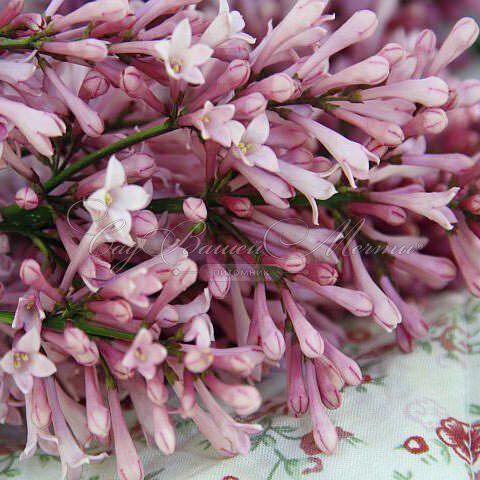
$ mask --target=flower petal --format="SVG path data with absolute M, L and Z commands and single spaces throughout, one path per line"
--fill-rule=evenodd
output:
M 151 202 L 151 196 L 146 192 L 144 188 L 137 185 L 128 185 L 120 188 L 117 188 L 111 191 L 112 198 L 113 198 L 112 208 L 116 210 L 123 210 L 121 209 L 132 211 L 140 210 L 146 207 Z
M 264 113 L 254 118 L 248 125 L 243 139 L 244 143 L 248 143 L 260 145 L 264 144 L 268 137 L 270 128 L 269 123 L 267 116 Z
M 40 345 L 40 335 L 37 329 L 33 328 L 23 335 L 18 342 L 15 349 L 21 352 L 30 353 L 34 353 L 39 351 Z
M 249 161 L 262 168 L 269 171 L 274 172 L 279 171 L 279 165 L 278 160 L 275 154 L 271 148 L 264 145 L 262 145 L 254 150 L 251 154 L 247 155 Z
M 36 377 L 47 377 L 54 374 L 57 370 L 54 363 L 43 354 L 37 353 L 32 357 L 30 365 L 30 373 Z
M 123 166 L 117 159 L 114 154 L 109 160 L 106 173 L 104 188 L 107 190 L 118 188 L 124 184 L 126 180 L 125 172 Z
M 191 43 L 192 35 L 190 24 L 187 18 L 185 18 L 174 29 L 170 43 L 170 56 L 178 56 L 183 55 L 184 51 L 187 50 Z

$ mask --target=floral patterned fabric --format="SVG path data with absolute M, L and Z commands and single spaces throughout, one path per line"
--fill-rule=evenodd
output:
M 349 324 L 347 350 L 359 360 L 364 372 L 364 383 L 345 392 L 341 408 L 330 413 L 339 434 L 339 447 L 335 455 L 325 456 L 315 446 L 308 417 L 296 419 L 286 415 L 283 375 L 274 373 L 265 383 L 263 393 L 266 401 L 261 411 L 249 418 L 263 424 L 264 431 L 253 439 L 250 455 L 222 460 L 188 420 L 176 424 L 180 431 L 179 446 L 172 456 L 166 457 L 139 442 L 139 449 L 145 464 L 146 480 L 162 479 L 237 480 L 321 479 L 402 480 L 480 480 L 480 301 L 462 293 L 453 293 L 433 298 L 424 306 L 431 328 L 427 340 L 417 345 L 414 352 L 408 355 L 400 353 L 390 335 L 380 332 L 368 319 Z M 11 478 L 19 479 L 60 479 L 60 465 L 56 458 L 38 453 L 33 459 L 19 463 L 17 452 L 9 452 L 4 442 L 0 464 L 0 480 Z M 114 462 L 110 459 L 101 465 L 88 466 L 83 476 L 87 480 L 109 480 L 116 478 Z

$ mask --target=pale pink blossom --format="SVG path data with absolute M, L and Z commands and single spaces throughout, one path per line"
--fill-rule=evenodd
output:
M 152 379 L 155 375 L 157 365 L 163 362 L 166 356 L 166 350 L 160 343 L 154 343 L 151 333 L 147 329 L 143 328 L 138 331 L 135 339 L 126 353 L 122 361 L 123 365 L 130 369 L 136 369 L 147 379 Z
M 169 76 L 177 80 L 181 79 L 196 85 L 203 84 L 205 80 L 199 67 L 203 65 L 210 57 L 213 51 L 209 46 L 199 43 L 191 45 L 192 39 L 192 32 L 188 19 L 183 19 L 177 26 L 173 32 L 171 40 L 161 40 L 155 44 L 155 48 L 160 58 L 164 61 L 167 72 Z
M 0 361 L 0 365 L 4 371 L 12 376 L 19 389 L 25 394 L 29 393 L 33 387 L 34 377 L 42 378 L 51 376 L 56 372 L 56 368 L 53 362 L 44 355 L 39 353 L 40 345 L 40 337 L 39 333 L 36 329 L 32 329 L 23 335 L 16 343 L 11 350 L 6 353 Z

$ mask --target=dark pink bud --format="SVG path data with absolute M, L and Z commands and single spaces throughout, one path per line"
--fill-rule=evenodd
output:
M 39 201 L 38 195 L 36 193 L 32 188 L 28 187 L 24 187 L 17 191 L 15 197 L 15 201 L 18 206 L 23 209 L 27 210 L 31 210 L 37 208 Z

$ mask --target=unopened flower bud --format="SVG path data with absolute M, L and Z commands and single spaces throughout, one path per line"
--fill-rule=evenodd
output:
M 478 36 L 479 32 L 479 27 L 477 23 L 473 18 L 465 17 L 457 22 L 451 31 L 440 48 L 429 69 L 428 74 L 431 75 L 435 75 L 452 62 L 474 43 Z
M 39 203 L 39 199 L 37 194 L 32 188 L 28 187 L 23 187 L 18 190 L 15 196 L 15 201 L 17 205 L 21 208 L 25 210 L 31 210 L 37 208 Z
M 219 200 L 222 204 L 237 216 L 241 218 L 246 218 L 250 217 L 253 213 L 254 208 L 252 202 L 246 197 L 242 197 L 224 196 Z
M 90 310 L 96 313 L 107 315 L 122 324 L 129 322 L 133 317 L 132 310 L 130 304 L 127 300 L 123 299 L 117 299 L 113 300 L 94 301 L 89 303 L 88 306 Z
M 439 134 L 448 126 L 448 118 L 444 110 L 440 108 L 428 108 L 418 114 L 402 128 L 407 136 L 416 136 L 428 134 Z
M 200 373 L 206 370 L 212 363 L 214 359 L 213 355 L 209 349 L 196 349 L 187 352 L 184 357 L 184 363 L 186 368 L 190 371 L 194 373 Z
M 277 102 L 285 102 L 291 98 L 297 92 L 297 82 L 288 75 L 284 73 L 278 73 L 270 76 L 260 81 L 253 84 L 247 89 L 247 93 L 258 92 L 268 99 Z
M 207 209 L 205 204 L 203 200 L 199 198 L 194 197 L 190 197 L 183 201 L 182 209 L 187 219 L 197 223 L 205 221 L 207 217 Z
M 98 349 L 95 342 L 89 339 L 89 338 L 81 329 L 69 327 L 65 329 L 64 334 L 67 350 L 75 359 L 79 363 L 85 366 L 93 366 L 98 362 L 99 356 Z
M 231 103 L 235 106 L 235 118 L 243 120 L 249 120 L 254 118 L 258 116 L 264 112 L 267 106 L 268 100 L 259 92 L 254 92 L 247 95 L 243 96 L 236 100 Z
M 90 39 L 80 40 L 72 42 L 46 42 L 42 44 L 41 49 L 44 51 L 55 54 L 78 57 L 87 61 L 100 62 L 106 58 L 108 54 L 108 50 L 105 42 L 96 39 L 88 38 Z
M 94 70 L 90 70 L 83 81 L 82 86 L 80 90 L 79 95 L 82 99 L 86 101 L 100 96 L 107 92 L 109 87 L 109 83 L 104 76 L 100 73 Z
M 148 210 L 140 210 L 132 214 L 132 228 L 131 232 L 138 238 L 148 238 L 158 232 L 159 223 L 154 213 Z
M 23 283 L 45 293 L 49 297 L 58 302 L 62 301 L 62 297 L 59 292 L 48 283 L 44 276 L 38 263 L 32 259 L 26 259 L 21 263 L 19 274 Z

